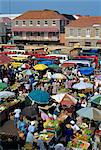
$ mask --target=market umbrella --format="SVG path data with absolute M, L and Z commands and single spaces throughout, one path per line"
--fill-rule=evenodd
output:
M 2 82 L 0 82 L 0 91 L 1 91 L 7 88 L 7 84 Z
M 48 61 L 45 60 L 40 62 L 39 63 L 39 64 L 43 64 L 49 66 L 47 65 L 52 65 L 53 63 L 53 61 L 47 60 Z
M 6 64 L 11 62 L 13 60 L 11 58 L 3 54 L 0 54 L 0 65 Z
M 86 82 L 85 82 L 82 80 L 80 80 L 80 82 L 73 85 L 72 88 L 75 89 L 79 90 L 88 89 L 92 89 L 93 88 L 93 84 Z
M 48 92 L 40 90 L 34 90 L 28 94 L 29 99 L 37 103 L 42 104 L 48 104 L 49 102 L 50 96 Z
M 79 116 L 90 119 L 90 120 L 99 121 L 101 120 L 101 110 L 100 110 L 96 108 L 90 107 L 86 107 L 84 108 L 83 108 L 79 110 L 76 112 Z
M 58 69 L 59 67 L 60 66 L 56 64 L 52 64 L 48 66 L 49 68 L 54 69 Z
M 101 80 L 101 75 L 97 75 L 95 78 L 98 80 Z
M 93 73 L 94 72 L 94 68 L 92 67 L 82 67 L 80 68 L 79 69 L 80 73 L 84 75 L 89 75 Z
M 6 91 L 1 91 L 0 94 L 0 98 L 4 98 L 13 97 L 15 96 L 15 93 L 14 92 Z
M 34 105 L 26 107 L 22 110 L 21 114 L 25 116 L 29 119 L 32 119 L 37 116 L 38 113 Z
M 90 102 L 93 103 L 98 104 L 96 105 L 101 105 L 101 94 L 97 94 L 99 95 L 95 95 L 91 97 Z
M 46 65 L 42 64 L 36 64 L 33 68 L 38 71 L 42 71 L 48 68 Z
M 62 79 L 60 80 L 65 79 L 66 79 L 66 76 L 61 73 L 56 73 L 52 75 L 51 78 L 56 79 Z
M 75 105 L 77 102 L 77 100 L 72 96 L 66 93 L 61 93 L 59 94 L 58 94 L 51 96 L 56 102 L 61 103 L 61 105 L 72 106 L 70 105 Z
M 30 69 L 27 69 L 21 72 L 23 73 L 21 74 L 26 75 L 30 75 L 34 74 L 34 71 Z
M 30 65 L 26 63 L 25 63 L 21 65 L 21 68 L 25 69 L 29 69 L 30 67 Z
M 13 62 L 10 64 L 14 67 L 12 68 L 17 68 L 21 66 L 23 63 L 19 62 Z

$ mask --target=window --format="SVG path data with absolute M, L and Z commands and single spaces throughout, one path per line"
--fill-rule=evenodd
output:
M 24 22 L 23 20 L 22 25 L 25 26 L 26 24 L 25 20 Z
M 52 26 L 56 26 L 56 21 L 53 21 Z
M 95 32 L 95 36 L 98 37 L 99 37 L 99 29 L 96 29 Z
M 86 37 L 90 37 L 90 29 L 87 29 L 86 32 Z
M 91 42 L 85 42 L 85 46 L 91 46 Z
M 73 36 L 73 29 L 70 29 L 70 36 Z
M 32 26 L 33 25 L 33 21 L 30 21 L 29 25 Z
M 37 26 L 40 26 L 40 21 L 37 21 Z
M 78 29 L 77 36 L 80 37 L 81 35 L 81 29 Z
M 15 25 L 18 26 L 18 21 L 16 21 Z
M 46 20 L 44 23 L 45 26 L 48 26 L 48 22 Z

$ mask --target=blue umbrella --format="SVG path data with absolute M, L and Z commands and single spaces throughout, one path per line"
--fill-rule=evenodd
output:
M 45 60 L 38 63 L 41 63 L 39 64 L 51 65 L 55 62 L 49 60 Z
M 80 73 L 85 75 L 89 75 L 93 73 L 94 69 L 93 67 L 83 67 L 79 69 Z
M 31 101 L 34 101 L 39 104 L 48 104 L 49 102 L 50 96 L 48 92 L 40 90 L 32 90 L 34 91 L 30 92 L 28 96 Z

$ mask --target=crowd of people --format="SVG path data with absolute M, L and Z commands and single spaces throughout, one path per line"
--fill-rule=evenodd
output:
M 20 148 L 23 147 L 23 148 L 27 146 L 27 145 L 31 145 L 29 149 L 47 150 L 51 147 L 47 144 L 38 136 L 40 132 L 44 130 L 44 126 L 43 125 L 45 121 L 50 118 L 54 120 L 56 120 L 59 115 L 63 113 L 67 115 L 67 116 L 64 121 L 60 124 L 61 132 L 62 133 L 60 138 L 56 137 L 58 140 L 53 141 L 54 147 L 53 145 L 53 149 L 58 150 L 60 150 L 71 149 L 67 147 L 68 143 L 72 140 L 78 135 L 76 134 L 82 135 L 83 130 L 82 132 L 81 126 L 83 122 L 84 123 L 86 127 L 92 129 L 94 126 L 94 130 L 92 132 L 90 139 L 90 145 L 88 149 L 91 150 L 91 149 L 96 150 L 100 150 L 101 146 L 101 137 L 97 136 L 95 133 L 96 130 L 101 130 L 101 126 L 100 119 L 98 122 L 90 121 L 78 116 L 76 112 L 76 111 L 80 109 L 91 105 L 89 101 L 90 98 L 95 95 L 101 94 L 101 81 L 98 81 L 95 74 L 93 73 L 92 75 L 86 76 L 82 75 L 78 69 L 78 66 L 74 67 L 71 67 L 67 69 L 61 68 L 58 72 L 62 74 L 67 78 L 63 79 L 54 79 L 50 77 L 55 73 L 55 70 L 47 69 L 43 71 L 37 71 L 33 69 L 32 69 L 34 65 L 33 61 L 29 60 L 28 59 L 28 63 L 30 66 L 29 70 L 30 69 L 34 70 L 34 74 L 30 75 L 23 74 L 22 71 L 25 69 L 19 68 L 15 68 L 10 65 L 6 66 L 1 66 L 0 73 L 0 82 L 3 82 L 8 84 L 9 86 L 7 90 L 10 90 L 10 86 L 14 84 L 18 85 L 20 82 L 20 86 L 14 91 L 16 93 L 16 97 L 23 95 L 26 96 L 33 90 L 38 90 L 47 91 L 50 95 L 54 95 L 61 92 L 61 89 L 63 89 L 70 95 L 78 99 L 77 104 L 76 102 L 75 106 L 71 106 L 71 110 L 69 114 L 68 110 L 69 109 L 67 106 L 63 106 L 59 103 L 56 102 L 52 100 L 50 100 L 49 105 L 45 106 L 39 105 L 36 103 L 32 102 L 32 106 L 34 106 L 37 113 L 37 115 L 33 117 L 33 119 L 29 121 L 26 117 L 22 115 L 22 111 L 20 107 L 15 109 L 13 113 L 14 117 L 14 127 L 18 129 L 17 130 L 19 135 L 19 142 Z M 82 80 L 85 82 L 90 82 L 94 85 L 93 86 L 90 90 L 80 90 L 73 89 L 73 85 L 80 82 Z M 48 80 L 47 82 L 43 82 L 41 81 L 44 77 Z M 92 105 L 95 107 L 99 107 L 100 106 L 96 106 Z

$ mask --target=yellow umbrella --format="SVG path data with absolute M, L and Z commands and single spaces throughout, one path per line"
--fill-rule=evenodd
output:
M 12 57 L 13 60 L 22 61 L 20 60 L 25 60 L 27 58 L 25 57 Z
M 46 65 L 42 64 L 38 64 L 33 67 L 35 70 L 42 70 L 40 71 L 47 69 L 48 67 Z
M 16 62 L 12 62 L 11 65 L 15 68 L 19 67 L 24 63 Z

